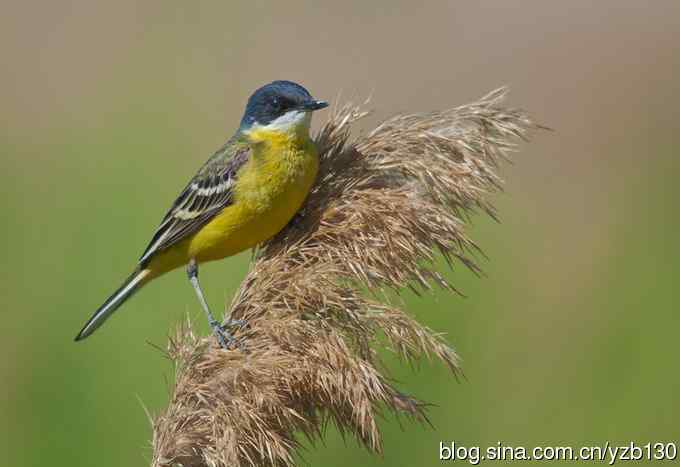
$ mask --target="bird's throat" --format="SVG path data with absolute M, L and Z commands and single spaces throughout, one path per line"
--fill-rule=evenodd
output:
M 289 153 L 304 150 L 312 143 L 307 129 L 301 129 L 301 131 L 281 131 L 262 128 L 253 131 L 248 134 L 249 141 L 253 150 L 253 156 L 258 159 L 265 155 L 278 154 L 285 155 Z

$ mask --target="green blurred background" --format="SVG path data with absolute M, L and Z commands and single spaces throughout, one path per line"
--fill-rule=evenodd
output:
M 482 265 L 489 277 L 479 280 L 460 267 L 449 275 L 469 298 L 439 293 L 424 299 L 407 296 L 408 307 L 425 323 L 445 333 L 463 358 L 467 379 L 458 383 L 440 366 L 424 362 L 418 369 L 393 365 L 402 389 L 437 405 L 429 411 L 434 429 L 386 417 L 384 459 L 372 456 L 330 430 L 326 442 L 303 453 L 308 465 L 437 465 L 439 440 L 467 445 L 570 445 L 680 440 L 679 303 L 677 275 L 680 264 L 678 158 L 680 2 L 590 1 L 374 2 L 173 2 L 6 1 L 1 16 L 0 139 L 4 256 L 0 353 L 0 449 L 6 466 L 146 465 L 150 456 L 150 427 L 142 403 L 156 414 L 167 402 L 172 366 L 150 343 L 164 347 L 167 333 L 188 313 L 203 325 L 203 317 L 183 273 L 175 272 L 150 285 L 90 340 L 74 345 L 72 338 L 92 312 L 128 273 L 163 213 L 189 176 L 234 130 L 249 92 L 274 78 L 300 81 L 320 98 L 373 95 L 374 114 L 364 128 L 394 113 L 440 109 L 468 102 L 501 85 L 511 85 L 510 104 L 520 106 L 557 131 L 539 133 L 503 171 L 508 191 L 497 198 L 502 224 L 476 217 L 472 231 L 491 259 Z M 228 302 L 247 269 L 248 255 L 205 267 L 202 280 L 215 309 Z

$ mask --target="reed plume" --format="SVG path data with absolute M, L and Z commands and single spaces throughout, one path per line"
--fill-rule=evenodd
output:
M 501 88 L 471 104 L 444 111 L 390 118 L 366 135 L 351 140 L 349 127 L 367 114 L 361 107 L 348 104 L 336 110 L 317 136 L 321 162 L 319 178 L 300 215 L 256 253 L 249 271 L 226 314 L 247 321 L 247 326 L 235 331 L 244 348 L 222 351 L 212 337 L 198 337 L 187 322 L 169 341 L 168 355 L 175 363 L 176 379 L 170 405 L 153 422 L 153 466 L 294 466 L 300 437 L 319 440 L 328 421 L 362 442 L 368 449 L 381 453 L 382 446 L 377 417 L 386 410 L 426 421 L 425 404 L 399 390 L 384 372 L 377 345 L 386 346 L 408 361 L 431 355 L 444 362 L 455 375 L 460 371 L 458 355 L 437 333 L 420 324 L 387 298 L 407 287 L 420 294 L 435 285 L 456 290 L 436 269 L 441 256 L 452 266 L 459 263 L 479 273 L 474 257 L 480 250 L 464 231 L 468 215 L 480 211 L 496 217 L 487 195 L 502 188 L 496 166 L 535 125 L 525 112 L 500 106 L 506 91 Z

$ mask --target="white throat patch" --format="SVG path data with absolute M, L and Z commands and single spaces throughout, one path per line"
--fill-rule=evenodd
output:
M 283 133 L 295 132 L 303 129 L 308 131 L 311 121 L 311 112 L 299 110 L 291 110 L 265 125 L 263 125 L 256 123 L 252 126 L 252 130 L 255 131 L 264 130 L 262 131 L 285 132 Z

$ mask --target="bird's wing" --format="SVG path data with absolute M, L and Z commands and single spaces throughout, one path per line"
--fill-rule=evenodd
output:
M 145 266 L 151 257 L 184 239 L 201 228 L 226 207 L 233 203 L 233 188 L 239 170 L 246 162 L 250 156 L 250 146 L 234 138 L 229 141 L 208 160 L 183 190 L 164 217 L 154 234 L 152 239 L 139 260 L 140 266 Z

